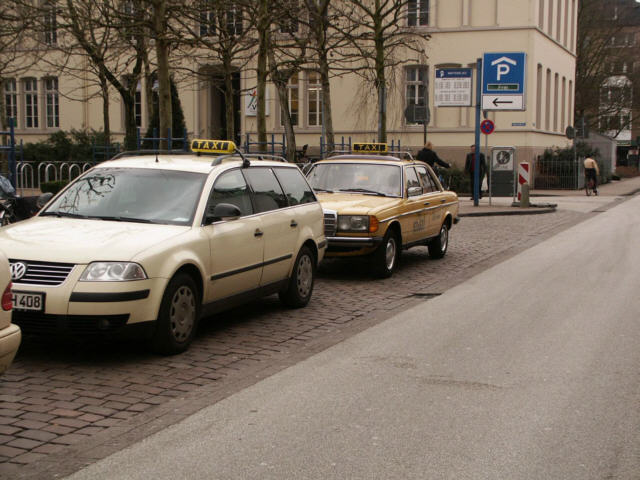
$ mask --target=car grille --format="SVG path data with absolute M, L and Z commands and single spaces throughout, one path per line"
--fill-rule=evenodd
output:
M 336 212 L 329 211 L 325 210 L 324 213 L 324 233 L 326 237 L 331 237 L 335 236 L 337 227 L 337 216 Z
M 27 268 L 23 277 L 17 280 L 13 280 L 14 284 L 18 285 L 22 284 L 27 285 L 39 285 L 56 286 L 62 284 L 66 279 L 75 265 L 73 264 L 46 262 L 13 260 L 9 260 L 11 264 L 19 262 L 26 264 Z
M 12 322 L 20 327 L 24 334 L 33 334 L 37 335 L 50 334 L 66 334 L 84 335 L 101 334 L 113 332 L 126 324 L 129 318 L 129 314 L 109 315 L 55 315 L 24 311 L 13 310 Z

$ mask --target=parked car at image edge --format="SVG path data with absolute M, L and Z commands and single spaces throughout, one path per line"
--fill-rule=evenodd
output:
M 191 153 L 124 153 L 89 170 L 53 198 L 35 217 L 0 229 L 0 242 L 12 264 L 14 299 L 14 322 L 22 327 L 23 333 L 126 334 L 149 336 L 154 350 L 168 354 L 184 351 L 192 341 L 200 317 L 237 305 L 251 297 L 278 293 L 282 302 L 291 307 L 304 307 L 311 299 L 316 269 L 324 254 L 323 212 L 312 189 L 296 166 L 282 161 L 257 159 L 238 153 L 232 141 L 193 140 Z
M 306 175 L 316 192 L 324 211 L 325 233 L 328 243 L 326 257 L 371 256 L 373 271 L 379 277 L 390 277 L 397 266 L 401 250 L 420 245 L 426 245 L 432 258 L 442 258 L 446 253 L 449 242 L 449 230 L 458 220 L 458 198 L 455 193 L 444 189 L 431 168 L 424 162 L 382 154 L 387 152 L 387 145 L 378 143 L 355 143 L 353 154 L 336 155 L 316 162 Z
M 5 255 L 0 250 L 0 302 L 0 374 L 4 373 L 13 361 L 19 347 L 21 340 L 21 333 L 20 328 L 16 325 L 11 323 L 12 319 L 12 298 L 11 279 L 9 263 Z

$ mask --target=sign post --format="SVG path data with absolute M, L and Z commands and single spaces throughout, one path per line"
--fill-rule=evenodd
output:
M 473 183 L 472 187 L 474 207 L 479 205 L 479 194 L 480 188 L 479 181 L 480 159 L 480 129 L 482 82 L 482 68 L 483 62 L 482 58 L 477 58 L 476 74 L 477 78 L 476 93 L 476 107 L 475 118 L 476 122 L 475 131 L 475 150 Z
M 490 119 L 486 119 L 482 121 L 480 126 L 481 130 L 485 135 L 485 157 L 488 161 L 489 158 L 488 141 L 488 136 L 494 131 L 495 127 L 494 123 Z M 492 190 L 491 186 L 492 182 L 492 173 L 491 162 L 487 162 L 487 179 L 489 195 L 489 205 L 492 206 Z

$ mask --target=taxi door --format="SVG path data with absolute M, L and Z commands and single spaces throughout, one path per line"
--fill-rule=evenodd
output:
M 259 215 L 255 215 L 251 199 L 251 192 L 239 168 L 222 173 L 216 180 L 207 204 L 207 211 L 218 203 L 228 203 L 238 206 L 242 214 L 239 218 L 216 221 L 206 226 L 202 229 L 209 238 L 210 248 L 210 271 L 208 276 L 204 302 L 206 303 L 257 288 L 262 274 L 264 242 L 262 220 Z
M 431 170 L 424 166 L 418 165 L 416 169 L 425 193 L 425 208 L 426 206 L 425 217 L 426 225 L 425 234 L 430 237 L 439 233 L 443 218 L 443 205 L 446 201 L 444 193 L 440 188 L 435 180 L 435 176 Z
M 256 211 L 261 219 L 264 241 L 264 264 L 260 286 L 265 286 L 287 278 L 292 263 L 297 252 L 295 250 L 300 230 L 296 216 L 297 208 L 288 208 L 288 201 L 272 169 L 268 167 L 251 167 L 243 171 L 253 192 Z
M 403 239 L 403 243 L 410 243 L 415 242 L 424 237 L 428 224 L 425 211 L 427 199 L 415 170 L 413 166 L 405 166 L 405 192 L 406 198 L 401 219 L 401 223 Z

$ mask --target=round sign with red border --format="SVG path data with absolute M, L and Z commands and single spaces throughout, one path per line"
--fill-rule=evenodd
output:
M 493 121 L 486 119 L 481 122 L 480 127 L 481 131 L 486 135 L 487 135 L 491 134 L 494 130 L 495 126 L 493 122 Z

